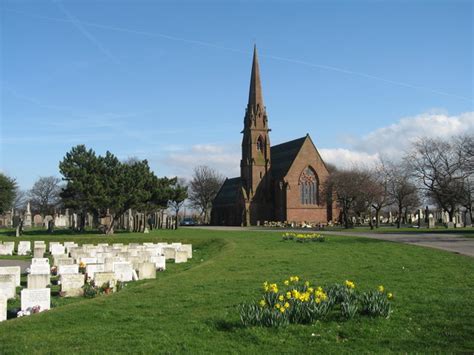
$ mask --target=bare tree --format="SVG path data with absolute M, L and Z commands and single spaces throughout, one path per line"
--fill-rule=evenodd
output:
M 215 170 L 207 166 L 196 166 L 194 170 L 192 179 L 189 185 L 189 199 L 193 207 L 200 211 L 201 216 L 206 224 L 209 220 L 209 212 L 212 206 L 212 202 L 217 194 L 224 181 L 224 177 Z
M 334 199 L 341 210 L 341 218 L 345 228 L 349 228 L 352 224 L 351 217 L 354 213 L 368 210 L 369 202 L 372 198 L 367 187 L 367 178 L 368 176 L 367 171 L 352 169 L 350 170 L 336 170 L 331 173 L 324 186 L 325 193 L 323 195 L 326 199 L 330 198 Z
M 32 208 L 42 214 L 48 214 L 53 213 L 55 208 L 59 205 L 60 201 L 61 184 L 61 179 L 53 176 L 49 176 L 47 177 L 41 177 L 36 181 L 31 189 L 28 193 Z
M 418 188 L 411 180 L 411 175 L 409 170 L 405 164 L 397 164 L 385 161 L 384 166 L 387 182 L 387 189 L 388 197 L 396 208 L 398 212 L 397 228 L 401 228 L 402 216 L 406 215 L 409 208 L 419 206 Z
M 465 168 L 466 164 L 469 162 L 462 146 L 456 143 L 454 139 L 449 141 L 445 140 L 428 138 L 423 138 L 414 143 L 412 152 L 406 156 L 406 160 L 414 176 L 425 193 L 425 195 L 434 201 L 449 214 L 451 222 L 455 212 L 462 202 L 465 195 L 465 183 L 470 174 Z
M 383 160 L 372 172 L 371 174 L 373 182 L 373 199 L 371 207 L 375 210 L 376 225 L 375 225 L 377 229 L 379 226 L 380 218 L 380 214 L 382 210 L 392 204 L 392 200 L 388 188 L 389 180 L 389 176 L 386 169 Z
M 13 204 L 13 208 L 16 210 L 25 210 L 28 200 L 28 192 L 17 188 L 15 191 L 15 198 Z

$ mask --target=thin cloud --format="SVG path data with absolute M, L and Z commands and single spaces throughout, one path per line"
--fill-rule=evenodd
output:
M 305 61 L 293 58 L 282 57 L 269 54 L 260 54 L 260 56 L 275 60 L 287 62 L 313 68 L 324 69 L 322 70 L 332 71 L 378 81 L 393 85 L 432 93 L 438 95 L 447 96 L 470 102 L 474 102 L 473 98 L 455 94 L 444 91 L 410 83 L 402 82 L 370 74 L 333 66 Z M 65 19 L 60 19 L 52 17 L 34 14 L 26 13 L 19 11 L 8 9 L 4 9 L 7 11 L 32 17 L 61 22 L 72 22 L 77 26 L 81 26 L 82 30 L 86 26 L 127 33 L 152 37 L 157 37 L 169 40 L 181 42 L 233 52 L 248 55 L 249 51 L 218 45 L 210 42 L 183 38 L 167 34 L 144 31 L 112 26 L 89 22 L 81 21 L 73 18 Z

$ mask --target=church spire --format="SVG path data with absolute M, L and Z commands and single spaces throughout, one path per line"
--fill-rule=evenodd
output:
M 250 85 L 249 94 L 248 108 L 256 111 L 258 105 L 262 111 L 264 108 L 261 84 L 259 66 L 256 45 L 254 45 L 253 60 L 252 68 Z

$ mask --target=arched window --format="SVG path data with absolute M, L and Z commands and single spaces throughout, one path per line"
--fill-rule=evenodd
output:
M 263 152 L 264 148 L 264 142 L 262 136 L 259 136 L 257 140 L 257 142 L 256 147 L 258 152 Z
M 302 173 L 299 180 L 300 190 L 300 198 L 301 204 L 312 204 L 314 205 L 319 204 L 319 182 L 317 177 L 313 169 L 308 166 Z

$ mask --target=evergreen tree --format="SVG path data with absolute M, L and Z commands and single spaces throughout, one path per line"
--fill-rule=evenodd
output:
M 14 179 L 7 176 L 0 172 L 0 214 L 4 214 L 6 212 L 11 208 L 15 198 L 15 193 L 17 185 Z

